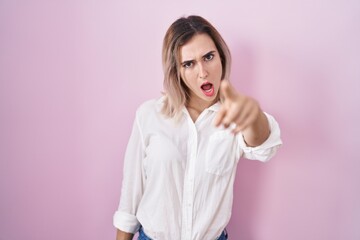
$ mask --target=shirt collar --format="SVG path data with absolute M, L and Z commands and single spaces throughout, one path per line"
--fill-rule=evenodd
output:
M 221 105 L 220 101 L 218 101 L 209 107 L 203 110 L 205 111 L 209 111 L 218 112 L 221 106 Z M 164 100 L 165 98 L 165 96 L 163 96 L 159 98 L 157 102 L 158 104 L 158 110 L 160 111 Z M 188 112 L 185 106 L 183 106 L 182 111 L 184 113 L 188 113 Z
M 217 101 L 217 102 L 208 108 L 208 110 L 216 112 L 218 112 L 221 106 L 221 105 L 220 101 Z
M 219 101 L 215 103 L 209 107 L 203 110 L 205 111 L 209 111 L 218 112 L 221 106 L 221 105 L 220 101 Z M 182 109 L 182 110 L 184 113 L 188 113 L 188 112 L 185 106 Z

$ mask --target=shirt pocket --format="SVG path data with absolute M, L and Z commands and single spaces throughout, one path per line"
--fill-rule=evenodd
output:
M 214 133 L 210 136 L 205 157 L 205 171 L 220 176 L 230 172 L 233 168 L 235 164 L 235 136 L 231 133 L 227 131 L 223 131 Z

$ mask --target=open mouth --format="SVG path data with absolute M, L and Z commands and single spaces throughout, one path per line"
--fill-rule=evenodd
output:
M 205 95 L 210 97 L 214 95 L 214 87 L 212 83 L 206 82 L 202 84 L 201 87 L 202 90 Z

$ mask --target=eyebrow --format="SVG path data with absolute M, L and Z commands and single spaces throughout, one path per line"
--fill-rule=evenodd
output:
M 208 55 L 211 54 L 215 53 L 217 51 L 213 50 L 212 50 L 208 52 L 201 57 L 203 58 Z M 184 61 L 181 63 L 181 65 L 185 65 L 184 64 L 193 62 L 195 60 L 188 60 Z

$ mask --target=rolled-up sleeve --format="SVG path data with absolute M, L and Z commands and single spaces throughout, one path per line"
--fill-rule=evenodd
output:
M 238 136 L 239 146 L 239 152 L 242 153 L 241 156 L 247 159 L 254 160 L 258 160 L 264 162 L 265 162 L 271 159 L 275 154 L 282 143 L 280 136 L 280 129 L 278 124 L 274 117 L 266 113 L 264 113 L 267 117 L 270 129 L 270 134 L 266 141 L 264 142 L 260 145 L 256 147 L 248 147 L 245 142 L 243 137 L 240 133 Z
M 143 194 L 144 184 L 144 174 L 142 164 L 144 157 L 144 144 L 142 136 L 137 117 L 136 116 L 135 120 L 130 138 L 127 147 L 124 160 L 123 177 L 120 201 L 118 209 L 115 213 L 113 217 L 113 225 L 117 228 L 125 232 L 134 233 L 138 231 L 140 224 L 136 216 L 139 204 Z

